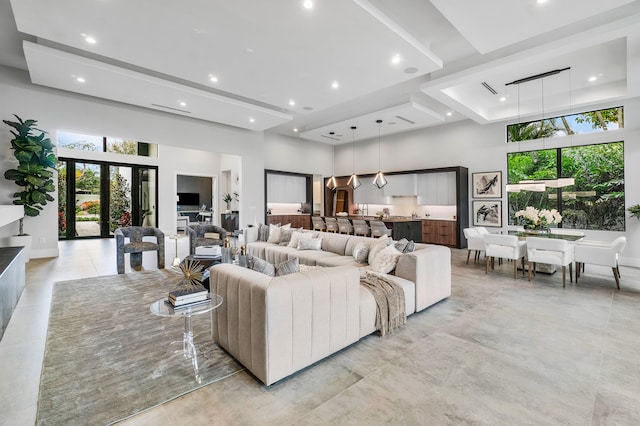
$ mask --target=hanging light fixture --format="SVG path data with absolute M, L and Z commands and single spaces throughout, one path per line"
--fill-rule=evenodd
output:
M 347 184 L 349 186 L 354 190 L 358 188 L 361 184 L 361 183 L 358 177 L 355 172 L 355 134 L 356 126 L 352 126 L 351 128 L 352 132 L 352 144 L 353 166 L 353 173 L 350 178 Z
M 379 152 L 378 171 L 372 183 L 379 189 L 382 189 L 387 183 L 386 179 L 381 171 L 381 165 L 380 167 L 381 159 L 381 144 L 380 127 L 382 122 L 383 121 L 379 119 L 375 121 L 378 125 L 378 144 Z
M 334 174 L 335 152 L 335 145 L 332 141 L 332 174 L 330 178 L 328 180 L 326 184 L 327 188 L 333 191 L 337 188 L 337 184 L 336 179 Z M 332 136 L 336 133 L 334 132 L 333 132 L 328 133 Z

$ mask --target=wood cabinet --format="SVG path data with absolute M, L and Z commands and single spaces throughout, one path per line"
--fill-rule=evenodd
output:
M 285 225 L 290 223 L 292 228 L 298 228 L 311 229 L 310 219 L 310 215 L 306 214 L 302 214 L 298 215 L 271 215 L 267 216 L 267 224 L 276 224 Z
M 452 247 L 457 247 L 457 221 L 437 220 L 422 220 L 422 242 L 426 243 L 444 245 Z

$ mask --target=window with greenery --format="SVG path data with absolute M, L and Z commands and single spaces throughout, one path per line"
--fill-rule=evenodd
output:
M 560 226 L 566 228 L 618 231 L 625 231 L 624 190 L 624 142 L 614 142 L 612 143 L 513 153 L 508 154 L 508 183 L 517 183 L 522 180 L 531 180 L 554 179 L 558 177 L 573 177 L 576 183 L 570 187 L 556 188 L 546 188 L 545 192 L 524 191 L 508 193 L 509 211 L 509 224 L 513 225 L 517 224 L 514 218 L 515 212 L 529 206 L 548 209 L 555 208 L 564 216 Z
M 58 146 L 64 148 L 97 152 L 107 152 L 138 156 L 157 156 L 157 145 L 128 139 L 87 135 L 63 131 L 57 131 Z
M 558 137 L 576 134 L 599 132 L 622 128 L 624 127 L 624 121 L 623 106 L 606 109 L 586 112 L 523 123 L 513 124 L 507 126 L 507 142 L 514 142 L 542 138 L 547 138 Z

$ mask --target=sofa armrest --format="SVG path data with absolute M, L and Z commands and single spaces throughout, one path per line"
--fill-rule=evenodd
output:
M 450 296 L 451 294 L 451 251 L 448 247 L 436 245 L 429 245 L 416 251 L 402 255 L 399 260 L 395 270 L 395 275 L 415 283 L 416 305 L 416 313 Z
M 298 371 L 359 340 L 359 271 L 352 267 L 325 268 L 273 278 L 251 270 L 232 265 L 222 264 L 211 267 L 211 292 L 223 296 L 223 303 L 215 312 L 217 319 L 214 331 L 214 337 L 218 343 L 263 382 L 269 385 Z

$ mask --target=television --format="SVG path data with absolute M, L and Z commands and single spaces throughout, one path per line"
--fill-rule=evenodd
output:
M 199 206 L 200 204 L 200 194 L 198 193 L 180 193 L 176 194 L 178 195 L 177 205 L 182 206 Z

